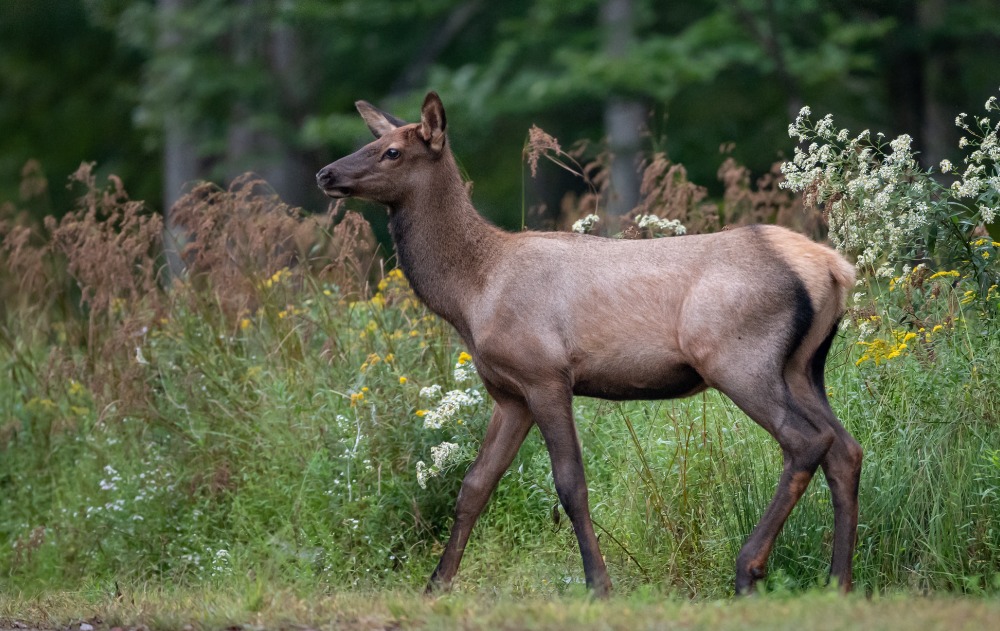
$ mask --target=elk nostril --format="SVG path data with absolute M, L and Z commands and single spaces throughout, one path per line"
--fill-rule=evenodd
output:
M 318 184 L 323 185 L 329 182 L 330 178 L 330 174 L 328 170 L 324 168 L 317 173 L 316 178 Z

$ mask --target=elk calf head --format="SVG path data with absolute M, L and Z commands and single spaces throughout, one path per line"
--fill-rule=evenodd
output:
M 442 157 L 446 142 L 445 128 L 446 120 L 443 106 L 437 94 L 432 92 L 427 95 L 423 105 L 420 123 L 409 124 L 379 109 L 365 101 L 357 101 L 356 107 L 376 139 L 356 152 L 324 167 L 317 175 L 317 184 L 331 198 L 357 197 L 385 204 L 391 208 L 406 202 L 407 195 L 422 183 L 432 181 L 436 170 L 434 163 Z

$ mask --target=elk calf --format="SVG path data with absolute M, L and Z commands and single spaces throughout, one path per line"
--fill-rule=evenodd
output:
M 448 586 L 457 572 L 471 529 L 532 425 L 537 423 L 550 454 L 556 490 L 577 535 L 588 587 L 598 595 L 608 594 L 610 582 L 590 517 L 584 468 L 571 407 L 573 395 L 619 400 L 682 398 L 711 387 L 720 390 L 775 438 L 782 450 L 785 464 L 774 496 L 737 558 L 735 591 L 746 594 L 764 574 L 767 557 L 782 526 L 819 466 L 824 470 L 833 498 L 834 528 L 831 574 L 845 592 L 851 588 L 862 450 L 833 414 L 824 387 L 824 364 L 855 275 L 852 266 L 833 250 L 777 226 L 754 226 L 712 234 L 634 241 L 564 233 L 533 232 L 505 233 L 482 218 L 473 207 L 447 142 L 445 110 L 436 93 L 427 94 L 419 123 L 407 124 L 361 100 L 355 105 L 377 140 L 317 173 L 319 187 L 330 197 L 359 197 L 386 204 L 398 262 L 419 299 L 458 330 L 495 405 L 480 451 L 463 480 L 450 539 L 427 588 Z

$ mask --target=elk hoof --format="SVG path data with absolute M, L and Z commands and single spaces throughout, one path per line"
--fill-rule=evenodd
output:
M 764 578 L 765 573 L 762 567 L 751 567 L 744 570 L 738 570 L 735 583 L 735 591 L 738 596 L 750 595 L 755 593 L 755 585 L 758 580 Z

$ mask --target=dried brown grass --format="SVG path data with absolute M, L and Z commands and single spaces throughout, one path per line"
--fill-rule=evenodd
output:
M 801 198 L 779 187 L 784 177 L 780 171 L 780 162 L 774 163 L 768 173 L 754 180 L 751 171 L 728 156 L 718 169 L 717 175 L 724 188 L 722 199 L 710 199 L 707 187 L 691 182 L 686 168 L 682 164 L 673 162 L 662 152 L 655 152 L 643 162 L 639 204 L 621 218 L 602 217 L 596 231 L 631 238 L 639 238 L 646 233 L 638 228 L 635 219 L 641 215 L 653 214 L 663 219 L 674 219 L 683 223 L 689 233 L 705 233 L 756 223 L 773 223 L 787 227 L 819 240 L 826 238 L 826 222 L 820 210 L 803 204 Z M 538 162 L 543 157 L 581 178 L 589 188 L 585 193 L 568 192 L 561 199 L 556 229 L 569 230 L 573 223 L 590 214 L 601 214 L 602 200 L 607 196 L 611 156 L 605 151 L 580 165 L 587 147 L 583 144 L 568 152 L 564 151 L 557 139 L 533 125 L 523 154 L 533 177 L 537 174 Z
M 346 212 L 338 223 L 341 205 L 340 201 L 325 215 L 310 215 L 281 201 L 265 181 L 251 173 L 237 178 L 226 190 L 208 182 L 199 184 L 177 202 L 171 212 L 174 224 L 182 230 L 186 242 L 176 244 L 186 267 L 185 279 L 199 288 L 211 288 L 211 293 L 229 316 L 237 317 L 256 309 L 261 300 L 260 289 L 267 279 L 282 271 L 292 276 L 292 283 L 301 284 L 306 279 L 338 285 L 345 294 L 363 293 L 373 272 L 378 268 L 376 257 L 376 240 L 369 224 L 358 213 Z
M 263 181 L 250 175 L 238 178 L 229 189 L 199 183 L 171 211 L 187 236 L 182 251 L 187 270 L 169 284 L 165 267 L 162 218 L 139 201 L 130 199 L 120 179 L 113 175 L 100 182 L 91 163 L 84 163 L 70 178 L 70 187 L 81 189 L 75 208 L 58 220 L 50 215 L 41 224 L 10 202 L 0 209 L 0 340 L 15 357 L 39 337 L 48 354 L 44 361 L 26 362 L 37 392 L 63 391 L 71 379 L 81 382 L 92 393 L 98 409 L 116 410 L 120 416 L 148 401 L 149 380 L 137 350 L 144 337 L 171 319 L 179 308 L 212 319 L 236 319 L 259 306 L 266 281 L 280 270 L 300 287 L 307 282 L 337 284 L 345 294 L 366 292 L 369 276 L 376 269 L 376 242 L 367 221 L 350 211 L 336 222 L 338 207 L 326 216 L 309 216 L 283 203 Z M 46 194 L 46 183 L 35 165 L 26 166 L 21 202 Z

